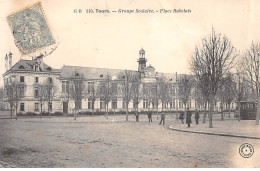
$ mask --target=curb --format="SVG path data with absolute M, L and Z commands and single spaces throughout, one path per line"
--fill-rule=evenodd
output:
M 225 133 L 219 133 L 207 132 L 197 131 L 187 130 L 174 128 L 171 124 L 168 128 L 169 129 L 176 131 L 191 133 L 203 134 L 210 135 L 224 136 L 231 137 L 240 138 L 255 139 L 260 139 L 260 137 L 254 137 L 250 136 L 240 135 Z

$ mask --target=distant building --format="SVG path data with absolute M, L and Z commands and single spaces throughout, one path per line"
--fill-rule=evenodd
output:
M 93 108 L 100 111 L 105 110 L 104 101 L 98 95 L 94 103 L 90 98 L 91 89 L 87 88 L 94 85 L 98 86 L 101 81 L 105 78 L 104 76 L 108 74 L 110 75 L 112 79 L 118 79 L 117 77 L 119 73 L 125 71 L 118 69 L 112 69 L 88 67 L 70 66 L 64 66 L 60 69 L 54 69 L 43 62 L 43 58 L 39 57 L 31 60 L 22 60 L 22 59 L 12 66 L 12 55 L 10 52 L 5 58 L 5 65 L 6 71 L 3 75 L 5 85 L 14 80 L 21 82 L 25 85 L 24 95 L 19 105 L 18 112 L 34 112 L 39 113 L 40 109 L 38 98 L 38 85 L 50 80 L 54 83 L 56 91 L 51 105 L 49 109 L 53 112 L 59 111 L 65 113 L 72 113 L 74 109 L 74 103 L 70 98 L 69 102 L 66 96 L 66 92 L 70 83 L 70 78 L 75 72 L 83 75 L 86 87 L 85 90 L 84 97 L 80 105 L 81 111 L 92 111 Z M 164 105 L 171 111 L 181 110 L 185 109 L 183 103 L 178 99 L 177 90 L 177 85 L 176 80 L 184 75 L 183 74 L 171 73 L 162 73 L 156 72 L 155 68 L 150 65 L 146 67 L 147 60 L 144 49 L 139 50 L 138 66 L 138 70 L 132 72 L 140 74 L 142 83 L 154 83 L 160 76 L 164 76 L 173 87 L 174 91 L 172 101 Z M 118 96 L 117 100 L 109 103 L 109 110 L 115 109 L 115 111 L 125 111 L 126 107 L 122 97 Z M 191 109 L 198 108 L 198 104 L 191 94 L 191 99 L 187 102 L 187 106 Z M 148 104 L 146 99 L 143 99 L 139 104 L 139 111 L 148 111 Z M 134 110 L 134 105 L 132 100 L 129 105 L 129 111 Z M 9 104 L 5 101 L 5 109 L 10 109 Z M 47 111 L 48 107 L 46 103 L 43 107 L 43 111 Z M 160 110 L 162 106 L 160 104 L 159 109 Z

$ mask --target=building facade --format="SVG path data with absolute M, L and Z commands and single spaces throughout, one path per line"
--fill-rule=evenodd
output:
M 82 101 L 80 103 L 79 107 L 82 112 L 86 111 L 88 112 L 105 111 L 105 100 L 94 91 L 99 89 L 106 79 L 107 75 L 114 81 L 117 91 L 120 91 L 120 82 L 125 80 L 122 78 L 118 78 L 120 74 L 126 70 L 87 67 L 71 66 L 64 66 L 60 69 L 54 69 L 43 62 L 43 58 L 39 57 L 31 60 L 20 60 L 14 65 L 12 65 L 12 55 L 10 52 L 5 58 L 5 65 L 6 71 L 3 75 L 4 83 L 5 86 L 11 82 L 14 81 L 24 84 L 24 89 L 23 96 L 20 102 L 17 112 L 24 113 L 29 112 L 40 113 L 39 86 L 47 82 L 52 82 L 54 86 L 53 98 L 51 103 L 45 103 L 42 108 L 43 111 L 59 112 L 68 113 L 72 113 L 75 109 L 75 103 L 68 93 L 70 90 L 71 78 L 75 73 L 83 76 L 84 80 L 84 89 Z M 163 104 L 165 105 L 159 104 L 159 110 L 163 108 L 169 111 L 184 110 L 184 104 L 178 97 L 178 85 L 177 83 L 178 79 L 184 76 L 183 74 L 171 73 L 160 73 L 155 70 L 155 68 L 150 65 L 146 67 L 147 61 L 144 49 L 139 50 L 138 66 L 138 70 L 134 71 L 128 71 L 140 75 L 141 84 L 155 83 L 162 75 L 172 87 L 173 91 L 171 95 L 172 100 Z M 111 100 L 108 106 L 109 111 L 121 112 L 126 110 L 126 104 L 123 97 L 119 92 L 115 99 Z M 151 104 L 145 97 L 140 100 L 138 107 L 139 111 L 155 110 L 155 106 Z M 196 108 L 203 108 L 194 97 L 194 88 L 191 92 L 190 98 L 187 103 L 187 107 L 193 110 Z M 133 99 L 129 101 L 129 112 L 134 111 L 136 107 Z M 6 102 L 4 103 L 5 109 L 10 109 L 10 105 Z M 219 110 L 219 103 L 216 102 L 215 110 Z M 232 106 L 234 109 L 234 105 L 232 102 Z

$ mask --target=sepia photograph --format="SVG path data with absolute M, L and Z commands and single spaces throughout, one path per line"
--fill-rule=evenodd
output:
M 6 168 L 165 168 L 260 168 L 260 163 L 260 27 L 260 1 L 254 0 L 149 0 L 0 0 L 0 153 L 0 170 Z

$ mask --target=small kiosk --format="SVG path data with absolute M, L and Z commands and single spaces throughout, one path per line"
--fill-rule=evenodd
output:
M 240 119 L 243 120 L 254 120 L 256 119 L 257 103 L 257 96 L 253 95 L 250 95 L 246 97 L 241 99 L 240 104 L 241 105 L 240 108 Z M 237 102 L 236 101 L 238 107 L 238 100 Z

